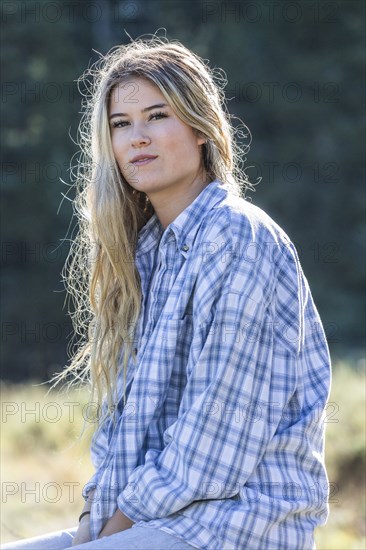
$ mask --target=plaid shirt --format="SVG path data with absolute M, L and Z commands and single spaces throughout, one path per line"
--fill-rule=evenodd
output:
M 227 185 L 215 179 L 164 231 L 155 214 L 139 232 L 135 261 L 141 278 L 143 298 L 139 325 L 134 336 L 138 351 L 136 364 L 130 359 L 127 376 L 128 398 L 124 409 L 122 399 L 115 424 L 105 421 L 93 438 L 91 451 L 96 473 L 83 490 L 84 498 L 92 487 L 97 488 L 90 515 L 91 535 L 93 540 L 118 508 L 136 524 L 164 530 L 200 549 L 314 549 L 314 528 L 326 522 L 328 514 L 328 481 L 324 463 L 324 412 L 330 389 L 330 356 L 322 324 L 294 246 L 286 234 L 264 211 L 232 193 Z M 156 275 L 151 286 L 145 329 L 143 325 L 149 285 L 156 257 Z

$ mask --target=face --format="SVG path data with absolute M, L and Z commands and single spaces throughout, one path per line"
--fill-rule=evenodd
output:
M 129 184 L 135 189 L 146 193 L 152 202 L 169 198 L 184 191 L 187 186 L 199 185 L 202 181 L 201 145 L 206 141 L 203 137 L 197 137 L 190 126 L 181 121 L 166 101 L 159 89 L 150 81 L 140 78 L 131 77 L 113 89 L 109 107 L 109 120 L 113 152 L 121 172 Z

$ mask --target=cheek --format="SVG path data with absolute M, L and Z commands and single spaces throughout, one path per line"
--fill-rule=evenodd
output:
M 178 161 L 181 161 L 181 163 L 185 163 L 187 161 L 186 157 L 195 158 L 199 151 L 195 138 L 191 134 L 184 129 L 183 132 L 180 127 L 175 128 L 177 129 L 171 131 L 167 137 L 166 135 L 166 150 L 176 157 Z
M 117 144 L 116 139 L 113 135 L 112 133 L 111 135 L 111 141 L 112 149 L 114 156 L 116 156 L 117 148 Z
M 112 152 L 115 160 L 123 176 L 127 179 L 129 175 L 126 171 L 126 167 L 128 170 L 128 164 L 126 159 L 127 157 L 120 139 L 115 137 L 111 137 Z
M 194 161 L 198 160 L 200 155 L 200 151 L 198 146 L 196 142 L 191 136 L 187 136 L 185 140 L 183 142 L 182 140 L 181 149 L 180 147 L 181 151 L 180 153 L 183 159 L 183 156 L 186 160 L 188 158 L 187 157 L 193 161 Z
M 111 137 L 111 140 L 113 153 L 115 157 L 118 162 L 123 162 L 126 154 L 125 152 L 125 148 L 122 138 L 117 135 L 115 135 Z

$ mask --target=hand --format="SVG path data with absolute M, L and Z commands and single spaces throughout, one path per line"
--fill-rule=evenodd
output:
M 131 527 L 134 523 L 127 517 L 117 508 L 117 509 L 113 516 L 109 519 L 100 533 L 98 538 L 111 535 L 125 530 Z
M 81 520 L 77 531 L 72 541 L 72 546 L 74 546 L 85 543 L 91 541 L 90 530 L 90 515 L 85 515 Z

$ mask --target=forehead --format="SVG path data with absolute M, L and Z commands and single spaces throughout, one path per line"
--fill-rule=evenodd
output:
M 122 104 L 126 106 L 133 107 L 137 105 L 145 106 L 144 103 L 148 103 L 152 100 L 166 101 L 159 88 L 152 82 L 144 78 L 132 76 L 125 78 L 120 82 L 114 86 L 110 94 L 109 105 L 110 110 L 113 109 L 113 106 Z

